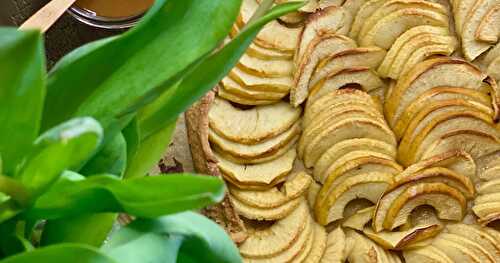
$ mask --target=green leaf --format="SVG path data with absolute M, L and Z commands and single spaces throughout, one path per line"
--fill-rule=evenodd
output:
M 118 133 L 112 140 L 104 144 L 103 148 L 87 162 L 83 168 L 79 172 L 82 174 L 87 175 L 107 173 L 116 175 L 120 177 L 122 176 L 125 170 L 127 162 L 127 144 L 124 137 L 122 133 Z
M 205 59 L 193 70 L 186 75 L 180 83 L 169 90 L 170 86 L 160 86 L 149 93 L 147 97 L 159 96 L 167 91 L 167 95 L 162 95 L 158 101 L 149 107 L 148 114 L 141 122 L 141 129 L 145 130 L 144 138 L 159 130 L 164 123 L 170 123 L 181 113 L 185 111 L 188 107 L 216 85 L 236 64 L 253 40 L 259 31 L 265 24 L 274 19 L 299 8 L 305 3 L 301 2 L 294 2 L 280 5 L 274 7 L 266 14 L 247 26 L 241 33 L 223 48 Z
M 20 254 L 18 254 L 0 261 L 0 263 L 54 263 L 58 262 L 85 263 L 119 263 L 104 254 L 98 250 L 89 246 L 74 244 L 63 244 L 61 245 L 56 245 L 34 250 Z
M 127 148 L 127 167 L 129 167 L 132 159 L 134 158 L 140 145 L 140 132 L 137 121 L 137 118 L 135 118 L 123 129 L 122 133 L 126 142 Z
M 42 38 L 40 33 L 36 31 L 21 31 L 11 28 L 0 28 L 0 122 L 3 126 L 0 130 L 0 153 L 3 163 L 3 174 L 12 175 L 26 153 L 31 147 L 32 143 L 38 135 L 46 90 L 45 85 L 45 58 Z
M 141 177 L 145 176 L 152 168 L 161 158 L 171 141 L 171 138 L 174 132 L 176 127 L 175 120 L 172 124 L 168 125 L 154 134 L 150 136 L 143 141 L 141 141 L 136 153 L 129 163 L 125 173 L 124 178 L 128 178 Z
M 25 163 L 17 176 L 21 183 L 31 192 L 32 196 L 36 196 L 44 192 L 50 185 L 56 181 L 64 170 L 74 167 L 78 167 L 88 160 L 95 151 L 101 142 L 102 138 L 102 128 L 93 118 L 81 118 L 73 119 L 49 130 L 40 136 L 34 143 L 34 150 L 28 157 Z
M 45 224 L 41 240 L 41 245 L 45 246 L 60 243 L 79 243 L 89 245 L 96 247 L 100 247 L 110 232 L 117 216 L 115 213 L 97 213 L 93 214 L 84 214 L 73 217 L 49 220 Z
M 52 219 L 73 216 L 86 213 L 115 212 L 124 212 L 136 216 L 149 218 L 191 209 L 197 209 L 222 200 L 225 189 L 224 184 L 220 179 L 212 177 L 183 174 L 172 174 L 174 175 L 134 178 L 125 180 L 121 180 L 112 175 L 95 175 L 86 178 L 82 176 L 70 178 L 65 175 L 43 195 L 39 197 L 33 208 L 27 211 L 27 218 Z
M 211 52 L 227 35 L 238 14 L 241 0 L 186 0 L 182 1 L 158 0 L 138 26 L 119 37 L 96 44 L 92 48 L 84 47 L 85 51 L 77 50 L 62 61 L 49 77 L 47 102 L 44 114 L 44 128 L 50 127 L 72 116 L 91 116 L 98 119 L 106 131 L 111 119 L 123 112 L 135 101 L 153 88 L 174 78 L 181 76 L 183 72 L 205 55 Z
M 103 249 L 106 253 L 121 262 L 137 262 L 128 258 L 135 259 L 134 253 L 143 249 L 152 253 L 142 253 L 143 256 L 141 262 L 180 262 L 229 263 L 242 262 L 238 249 L 223 229 L 217 224 L 203 216 L 192 212 L 185 212 L 154 219 L 138 219 L 125 227 L 117 231 L 105 245 Z M 160 247 L 166 244 L 168 239 L 172 242 L 165 249 L 169 251 L 175 248 L 175 241 L 181 242 L 176 261 L 163 261 L 160 252 L 154 252 Z M 154 247 L 155 249 L 148 249 L 148 247 Z

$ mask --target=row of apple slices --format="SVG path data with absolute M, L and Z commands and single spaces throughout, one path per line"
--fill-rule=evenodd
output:
M 250 109 L 240 109 L 223 99 L 216 97 L 208 113 L 209 125 L 209 140 L 214 151 L 215 157 L 218 161 L 218 166 L 225 179 L 241 189 L 263 190 L 271 188 L 284 181 L 287 175 L 291 172 L 296 156 L 295 145 L 300 133 L 300 121 L 301 109 L 293 107 L 287 103 L 281 102 L 269 105 L 257 106 Z
M 485 160 L 485 166 L 478 170 L 480 171 L 478 176 L 484 181 L 477 188 L 478 195 L 474 201 L 474 205 L 472 209 L 479 218 L 479 224 L 487 225 L 495 221 L 500 220 L 500 153 L 496 153 Z
M 306 22 L 303 30 L 295 57 L 294 85 L 290 92 L 290 101 L 294 106 L 298 106 L 306 100 L 310 103 L 327 93 L 351 83 L 358 84 L 366 91 L 373 93 L 384 89 L 385 85 L 374 71 L 379 65 L 384 57 L 386 52 L 382 49 L 374 46 L 361 48 L 357 46 L 356 42 L 344 35 L 349 31 L 352 18 L 350 12 L 341 7 L 332 6 L 313 15 Z
M 484 69 L 487 74 L 493 78 L 498 82 L 500 81 L 500 43 L 497 43 L 494 47 L 489 50 L 482 60 L 481 64 L 484 66 Z
M 408 166 L 423 159 L 458 148 L 466 150 L 476 159 L 500 150 L 500 132 L 495 122 L 499 117 L 498 105 L 499 97 L 499 92 L 495 81 L 483 73 L 475 66 L 460 59 L 448 57 L 439 57 L 420 62 L 391 86 L 386 96 L 386 102 L 384 106 L 386 118 L 400 141 L 398 151 L 398 159 L 403 165 Z
M 303 132 L 299 141 L 298 152 L 306 167 L 314 167 L 314 178 L 323 185 L 315 198 L 314 211 L 319 224 L 326 225 L 343 217 L 345 207 L 352 199 L 365 198 L 375 203 L 383 192 L 392 182 L 393 176 L 403 170 L 394 160 L 396 143 L 394 135 L 387 125 L 378 107 L 378 103 L 368 94 L 359 90 L 346 88 L 333 91 L 307 106 L 303 121 Z
M 453 12 L 455 20 L 455 26 L 457 33 L 461 38 L 463 52 L 466 58 L 471 61 L 474 60 L 498 42 L 498 39 L 500 31 L 500 3 L 496 0 L 450 0 L 451 4 L 453 8 Z
M 464 262 L 500 262 L 500 232 L 488 227 L 480 227 L 476 225 L 458 224 L 448 224 L 445 228 L 443 232 L 436 236 L 430 243 L 411 250 L 404 251 L 403 255 L 407 263 L 427 263 L 434 262 L 441 263 Z
M 421 0 L 408 0 L 404 1 L 398 0 L 378 0 L 376 1 L 367 1 L 358 7 L 349 9 L 355 16 L 349 35 L 352 38 L 358 41 L 361 46 L 370 46 L 374 45 L 384 49 L 389 50 L 398 37 L 406 31 L 417 26 L 427 25 L 447 28 L 449 23 L 448 11 L 442 4 Z
M 311 216 L 307 204 L 302 197 L 298 206 L 294 211 L 284 218 L 267 227 L 263 227 L 259 224 L 254 228 L 251 224 L 247 224 L 249 236 L 245 242 L 241 244 L 239 248 L 244 262 L 266 262 L 270 263 L 293 262 L 320 262 L 327 248 L 327 234 L 324 228 L 315 222 Z
M 301 31 L 301 27 L 288 27 L 276 21 L 273 21 L 264 26 L 246 52 L 241 58 L 235 68 L 222 80 L 218 89 L 218 95 L 226 99 L 239 104 L 248 105 L 262 105 L 271 104 L 281 100 L 283 97 L 287 96 L 292 85 L 293 57 L 297 41 Z M 236 22 L 233 27 L 229 37 L 234 37 L 243 29 L 259 6 L 259 3 L 255 0 L 243 0 L 239 15 Z

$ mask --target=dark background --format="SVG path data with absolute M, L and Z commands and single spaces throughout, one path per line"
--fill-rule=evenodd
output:
M 49 67 L 52 67 L 57 60 L 68 52 L 85 43 L 115 34 L 120 33 L 120 31 L 99 29 L 85 25 L 79 22 L 66 13 L 45 33 L 45 42 L 47 53 L 47 62 Z M 0 0 L 0 26 L 17 26 L 21 24 L 45 4 L 50 1 L 46 0 Z

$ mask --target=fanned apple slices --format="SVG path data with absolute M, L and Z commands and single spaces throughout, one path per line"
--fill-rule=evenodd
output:
M 377 46 L 388 51 L 401 35 L 415 27 L 424 26 L 448 27 L 448 13 L 445 7 L 440 4 L 422 0 L 374 0 L 363 3 L 357 10 L 351 30 L 350 37 L 356 39 L 361 46 Z
M 378 70 L 381 75 L 385 77 L 389 77 L 393 79 L 397 79 L 403 74 L 410 70 L 418 63 L 433 55 L 451 55 L 458 45 L 457 40 L 452 36 L 442 34 L 447 31 L 444 27 L 420 26 L 411 29 L 402 34 L 391 47 L 387 55 Z M 426 33 L 429 32 L 436 32 L 439 34 L 433 33 Z
M 452 2 L 455 19 L 457 26 L 457 34 L 461 37 L 463 53 L 468 60 L 473 61 L 497 42 L 500 31 L 500 3 L 495 0 L 457 0 Z
M 474 205 L 472 209 L 477 216 L 480 217 L 478 221 L 484 225 L 486 225 L 494 221 L 500 220 L 500 183 L 500 179 L 496 179 L 495 177 L 490 175 L 489 181 L 482 183 L 478 188 L 478 195 L 474 201 Z M 492 166 L 494 167 L 488 169 L 495 169 L 497 166 Z
M 442 233 L 435 237 L 430 245 L 406 251 L 403 254 L 407 263 L 436 262 L 497 262 L 500 260 L 498 232 L 490 228 L 481 228 L 476 225 L 458 224 L 448 224 Z
M 349 262 L 365 262 L 367 263 L 372 262 L 381 263 L 390 262 L 388 263 L 397 262 L 401 262 L 401 259 L 394 253 L 388 250 L 385 250 L 374 242 L 368 238 L 361 234 L 353 230 L 346 230 L 346 237 L 347 253 L 347 258 Z
M 490 49 L 484 58 L 483 61 L 484 66 L 488 75 L 495 79 L 497 83 L 500 82 L 500 42 Z
M 239 246 L 240 252 L 245 262 L 268 262 L 272 263 L 291 262 L 298 259 L 297 263 L 306 260 L 309 262 L 319 262 L 327 247 L 327 233 L 323 227 L 314 222 L 309 213 L 306 202 L 302 199 L 297 209 L 284 218 L 277 221 L 273 224 L 269 226 L 258 226 L 254 228 L 248 223 L 249 233 L 249 238 Z
M 424 205 L 429 205 L 435 208 L 438 217 L 447 220 L 460 221 L 464 217 L 467 204 L 466 201 L 474 196 L 474 187 L 471 178 L 467 177 L 475 175 L 475 166 L 474 162 L 469 155 L 461 151 L 456 151 L 440 155 L 413 165 L 395 177 L 395 183 L 384 194 L 378 201 L 372 224 L 373 228 L 376 232 L 382 231 L 383 229 L 392 230 L 406 223 L 409 215 L 415 208 Z

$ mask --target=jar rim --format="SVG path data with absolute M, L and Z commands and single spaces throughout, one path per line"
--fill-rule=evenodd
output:
M 77 20 L 87 25 L 99 28 L 108 29 L 124 29 L 132 27 L 137 24 L 140 19 L 144 13 L 137 15 L 129 17 L 120 18 L 116 18 L 104 17 L 96 15 L 95 13 L 85 9 L 74 6 L 67 10 L 68 13 Z

